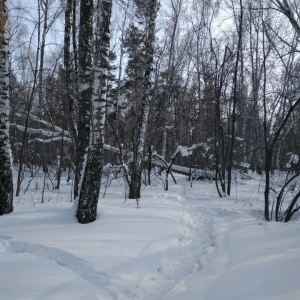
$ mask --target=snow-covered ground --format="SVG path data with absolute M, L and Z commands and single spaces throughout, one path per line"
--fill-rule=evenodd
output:
M 72 184 L 63 181 L 60 191 L 46 189 L 44 195 L 45 203 L 41 203 L 42 179 L 33 179 L 24 195 L 15 198 L 13 213 L 0 217 L 0 299 L 65 299 L 96 299 L 195 300 L 239 300 L 243 299 L 264 300 L 300 299 L 300 235 L 300 221 L 296 218 L 288 224 L 263 221 L 263 189 L 259 188 L 260 178 L 246 181 L 240 181 L 233 187 L 233 196 L 219 199 L 213 182 L 194 182 L 192 189 L 184 177 L 178 177 L 178 184 L 171 183 L 169 192 L 163 190 L 162 182 L 158 179 L 143 190 L 139 209 L 133 200 L 124 200 L 124 186 L 121 179 L 113 180 L 104 197 L 99 198 L 99 218 L 91 224 L 83 225 L 77 223 L 70 200 Z M 25 180 L 24 189 L 28 186 Z

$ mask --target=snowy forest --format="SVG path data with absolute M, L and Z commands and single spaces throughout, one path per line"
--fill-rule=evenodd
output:
M 29 299 L 151 299 L 224 300 L 299 299 L 298 277 L 299 243 L 300 185 L 300 4 L 297 0 L 0 0 L 0 263 L 4 265 L 0 278 L 15 278 L 20 284 L 18 290 L 5 279 L 0 285 L 6 299 L 20 299 L 29 292 Z M 55 274 L 55 279 L 41 281 L 32 294 L 31 280 L 25 272 L 28 261 L 36 280 L 44 274 Z M 17 262 L 21 273 L 10 271 L 9 264 Z M 81 248 L 79 240 L 84 241 L 88 249 Z M 260 290 L 264 278 L 270 279 Z M 261 248 L 253 248 L 253 244 L 260 244 Z M 106 259 L 109 252 L 114 258 Z M 281 227 L 288 222 L 290 227 Z
M 295 1 L 241 1 L 190 1 L 174 0 L 161 2 L 137 0 L 101 1 L 80 1 L 39 0 L 31 2 L 8 1 L 8 10 L 3 8 L 2 16 L 9 15 L 9 23 L 2 23 L 3 51 L 2 64 L 8 69 L 2 71 L 2 78 L 10 81 L 6 85 L 1 104 L 1 111 L 5 116 L 2 122 L 1 149 L 2 163 L 1 183 L 7 188 L 1 189 L 1 214 L 11 211 L 12 196 L 9 171 L 10 160 L 18 175 L 13 194 L 19 196 L 24 170 L 29 169 L 32 175 L 39 170 L 53 177 L 54 187 L 59 189 L 61 172 L 68 172 L 70 178 L 74 176 L 74 197 L 78 210 L 78 222 L 87 223 L 95 220 L 103 166 L 120 169 L 128 187 L 128 198 L 139 200 L 142 185 L 149 184 L 151 169 L 157 167 L 166 171 L 165 189 L 168 189 L 169 174 L 175 171 L 198 178 L 207 177 L 214 180 L 220 197 L 231 194 L 233 169 L 246 173 L 249 169 L 265 176 L 265 219 L 270 221 L 270 174 L 276 170 L 295 175 L 294 182 L 299 174 L 299 79 L 299 37 L 300 33 L 299 4 Z M 275 219 L 288 221 L 297 208 L 298 194 L 283 218 L 280 211 L 282 196 L 276 200 Z M 9 138 L 12 154 L 11 160 L 7 143 L 7 101 L 9 101 Z

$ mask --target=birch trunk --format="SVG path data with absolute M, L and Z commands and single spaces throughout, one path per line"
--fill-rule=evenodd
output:
M 11 152 L 9 140 L 9 56 L 8 33 L 8 19 L 7 0 L 1 0 L 0 3 L 0 85 L 1 89 L 0 98 L 0 167 L 0 215 L 7 214 L 13 211 L 13 182 L 11 160 Z
M 153 72 L 154 51 L 155 33 L 155 24 L 157 12 L 157 0 L 150 0 L 149 26 L 148 35 L 146 47 L 146 58 L 147 56 L 146 68 L 144 78 L 143 95 L 141 113 L 139 120 L 137 138 L 136 145 L 134 145 L 134 158 L 132 170 L 132 174 L 130 186 L 129 197 L 131 199 L 140 199 L 141 182 L 142 164 L 142 159 L 144 151 L 145 138 L 146 134 L 148 119 L 151 97 L 152 78 Z
M 65 87 L 66 99 L 68 106 L 68 112 L 69 126 L 72 139 L 75 146 L 76 144 L 78 132 L 77 131 L 77 127 L 75 115 L 75 106 L 74 95 L 72 86 L 71 73 L 71 57 L 70 53 L 71 35 L 72 19 L 73 21 L 72 14 L 73 10 L 74 0 L 67 0 L 67 6 L 65 14 L 65 25 L 64 48 L 64 56 L 65 78 Z
M 80 10 L 79 39 L 79 44 L 78 48 L 79 60 L 79 102 L 78 104 L 79 108 L 78 137 L 76 148 L 76 167 L 74 187 L 74 197 L 77 198 L 81 173 L 83 172 L 85 161 L 84 157 L 86 156 L 88 146 L 89 146 L 90 123 L 91 97 L 92 91 L 91 87 L 92 79 L 92 42 L 93 32 L 92 28 L 93 14 L 93 1 L 81 1 Z
M 41 39 L 41 44 L 40 49 L 37 50 L 40 51 L 40 57 L 39 78 L 38 88 L 39 100 L 39 105 L 41 109 L 42 115 L 43 117 L 45 113 L 44 110 L 45 108 L 46 110 L 46 106 L 44 102 L 43 93 L 43 86 L 44 66 L 44 59 L 45 51 L 46 39 L 46 35 L 48 24 L 47 25 L 48 19 L 48 15 L 49 1 L 47 0 L 44 2 L 38 2 L 39 18 L 38 22 L 41 22 L 41 15 L 40 11 L 43 10 L 44 16 L 43 25 L 43 29 Z
M 107 89 L 109 65 L 110 28 L 110 22 L 112 2 L 111 0 L 98 0 L 97 11 L 97 24 L 95 36 L 95 46 L 96 48 L 94 60 L 93 77 L 93 88 L 91 100 L 91 125 L 86 165 L 82 179 L 80 190 L 77 216 L 79 223 L 89 223 L 94 221 L 97 216 L 97 206 L 100 190 L 102 171 L 103 140 L 104 132 L 105 116 L 107 96 Z

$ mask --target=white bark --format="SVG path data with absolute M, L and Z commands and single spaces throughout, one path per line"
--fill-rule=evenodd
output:
M 153 72 L 154 48 L 155 38 L 155 23 L 157 11 L 157 0 L 151 0 L 150 14 L 149 21 L 149 29 L 148 38 L 146 46 L 147 65 L 146 68 L 144 82 L 144 87 L 142 103 L 142 109 L 138 131 L 137 146 L 137 169 L 140 169 L 144 148 L 145 139 L 148 119 L 149 110 L 150 106 L 151 98 L 152 78 Z
M 146 133 L 151 99 L 152 82 L 153 68 L 154 52 L 155 32 L 155 26 L 157 11 L 157 0 L 151 0 L 149 5 L 150 5 L 148 32 L 147 31 L 148 36 L 146 44 L 146 55 L 147 59 L 145 73 L 144 78 L 143 95 L 141 111 L 138 127 L 137 140 L 135 145 L 134 158 L 130 186 L 129 199 L 136 199 L 138 205 L 138 200 L 140 197 L 141 183 L 142 161 L 143 154 L 144 150 Z
M 8 23 L 6 5 L 6 1 L 2 0 L 0 3 L 0 49 L 0 84 L 1 88 L 0 99 L 0 138 L 3 144 L 1 142 L 1 152 L 8 157 L 10 157 L 10 148 L 8 136 L 9 136 L 9 92 L 8 88 L 9 84 L 9 62 L 8 55 L 9 51 L 8 40 Z
M 99 195 L 101 182 L 103 162 L 102 163 L 103 147 L 103 142 L 106 104 L 107 98 L 107 90 L 109 63 L 110 29 L 111 8 L 112 4 L 112 0 L 98 0 L 97 11 L 97 23 L 95 35 L 95 44 L 96 48 L 95 52 L 93 72 L 93 83 L 91 101 L 91 113 L 90 128 L 89 147 L 87 153 L 86 162 L 80 177 L 78 207 L 77 216 L 79 223 L 87 223 L 92 222 L 96 219 L 97 213 L 97 206 Z
M 0 167 L 0 215 L 10 213 L 13 209 L 12 203 L 13 201 L 13 187 L 11 153 L 9 138 L 9 58 L 8 29 L 7 0 L 1 0 L 0 3 L 0 89 L 1 87 L 0 96 Z

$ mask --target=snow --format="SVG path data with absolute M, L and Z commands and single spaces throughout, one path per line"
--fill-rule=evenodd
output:
M 247 168 L 247 170 L 250 166 L 250 164 L 245 162 L 240 162 L 240 164 L 239 165 L 244 168 Z
M 297 154 L 292 154 L 294 153 L 290 154 L 289 163 L 291 164 L 295 164 L 295 165 L 299 163 L 299 158 Z
M 183 156 L 189 156 L 190 152 L 189 154 L 188 147 L 179 145 L 179 147 L 178 145 L 175 153 L 180 153 L 182 157 Z
M 239 179 L 237 185 L 233 186 L 233 197 L 218 198 L 213 181 L 194 181 L 192 189 L 184 176 L 177 175 L 177 185 L 170 181 L 169 192 L 163 190 L 163 180 L 153 176 L 152 185 L 143 189 L 139 210 L 134 199 L 124 201 L 124 184 L 121 178 L 112 181 L 106 192 L 106 196 L 99 199 L 99 213 L 96 222 L 84 225 L 78 224 L 72 213 L 74 204 L 70 202 L 72 183 L 62 179 L 60 190 L 45 189 L 46 203 L 41 203 L 41 192 L 35 188 L 41 185 L 43 178 L 42 174 L 32 180 L 26 193 L 14 199 L 14 212 L 0 217 L 0 299 L 98 299 L 103 300 L 108 299 L 176 300 L 180 299 L 191 300 L 238 300 L 243 299 L 266 300 L 299 299 L 300 289 L 298 282 L 300 274 L 299 261 L 300 257 L 299 214 L 289 223 L 264 222 L 263 217 L 263 187 L 259 186 L 260 178 L 253 175 L 251 180 L 243 181 Z M 26 187 L 30 179 L 27 175 L 23 186 Z

